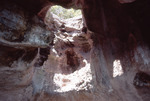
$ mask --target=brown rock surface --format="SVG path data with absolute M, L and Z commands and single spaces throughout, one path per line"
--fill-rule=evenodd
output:
M 0 3 L 0 101 L 83 101 L 150 101 L 150 71 L 149 67 L 150 63 L 150 35 L 149 37 L 150 16 L 149 12 L 150 8 L 150 0 L 1 0 Z M 51 16 L 47 18 L 46 13 L 46 8 L 56 4 L 61 5 L 68 8 L 68 7 L 81 8 L 83 15 L 83 19 L 79 17 L 62 21 L 55 15 L 51 14 Z

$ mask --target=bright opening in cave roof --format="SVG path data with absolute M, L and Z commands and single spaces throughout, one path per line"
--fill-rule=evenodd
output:
M 73 18 L 74 17 L 81 16 L 82 14 L 81 15 L 81 10 L 76 10 L 72 8 L 70 9 L 66 9 L 60 6 L 56 5 L 57 6 L 52 6 L 50 12 L 51 10 L 51 14 L 52 13 L 63 19 Z
M 72 8 L 70 9 L 66 9 L 60 6 L 56 5 L 57 6 L 52 6 L 47 13 L 45 21 L 48 26 L 49 29 L 55 31 L 54 45 L 51 48 L 51 53 L 44 67 L 45 71 L 49 71 L 54 73 L 53 80 L 54 86 L 56 86 L 56 87 L 53 92 L 67 92 L 75 90 L 75 91 L 86 90 L 92 89 L 92 83 L 91 85 L 92 77 L 90 62 L 90 56 L 89 51 L 90 53 L 90 46 L 91 48 L 89 41 L 86 37 L 86 35 L 82 30 L 83 26 L 84 28 L 81 10 L 76 10 Z M 73 45 L 73 47 L 71 46 L 69 45 Z

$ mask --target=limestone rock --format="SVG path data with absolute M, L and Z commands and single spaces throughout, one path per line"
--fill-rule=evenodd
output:
M 0 101 L 150 101 L 150 71 L 149 67 L 150 63 L 150 40 L 149 31 L 150 22 L 149 18 L 150 2 L 149 0 L 35 0 L 1 0 L 0 3 Z M 62 21 L 56 16 L 50 13 L 50 16 L 45 15 L 48 10 L 42 7 L 49 7 L 53 5 L 60 5 L 67 8 L 70 7 L 79 8 L 82 10 L 83 16 Z

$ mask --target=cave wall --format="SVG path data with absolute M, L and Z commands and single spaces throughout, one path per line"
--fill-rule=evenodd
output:
M 0 82 L 0 100 L 3 101 L 21 101 L 21 99 L 25 101 L 26 100 L 30 99 L 30 98 L 32 94 L 32 88 L 30 88 L 34 71 L 35 70 L 34 66 L 36 62 L 36 61 L 40 54 L 39 50 L 42 50 L 47 48 L 53 39 L 53 32 L 52 32 L 47 29 L 46 28 L 44 23 L 41 19 L 41 18 L 37 16 L 38 10 L 38 5 L 36 9 L 33 8 L 34 6 L 35 8 L 34 3 L 29 3 L 28 8 L 25 2 L 19 1 L 13 1 L 9 0 L 7 1 L 0 1 L 0 62 L 0 77 L 1 75 Z M 18 96 L 19 93 L 25 94 L 23 98 L 16 97 L 14 96 Z M 32 4 L 32 10 L 30 7 Z
M 150 72 L 149 65 L 150 65 L 149 34 L 150 14 L 148 13 L 150 9 L 150 0 L 141 1 L 143 0 L 80 0 L 76 1 L 68 0 L 29 0 L 17 1 L 7 0 L 5 1 L 0 1 L 0 34 L 1 38 L 0 45 L 0 90 L 0 100 L 5 101 L 26 101 L 30 100 L 39 101 L 50 101 L 48 100 L 57 101 L 78 101 L 82 100 L 89 101 L 149 101 L 150 99 L 149 91 L 150 83 Z M 35 61 L 40 53 L 39 50 L 46 49 L 48 44 L 53 40 L 52 32 L 47 30 L 43 21 L 43 18 L 37 16 L 40 11 L 49 4 L 54 4 L 60 5 L 66 7 L 70 7 L 81 8 L 85 25 L 88 29 L 87 33 L 91 35 L 91 39 L 93 40 L 93 45 L 90 52 L 90 60 L 93 77 L 92 85 L 95 87 L 87 91 L 80 91 L 78 92 L 74 91 L 60 94 L 48 92 L 41 92 L 42 87 L 40 83 L 41 83 L 44 77 L 43 71 L 36 70 L 34 64 L 36 63 Z M 121 66 L 122 66 L 123 72 L 122 74 L 115 77 L 113 76 L 114 68 L 113 63 L 118 60 Z M 35 37 L 33 33 L 37 33 L 41 34 L 45 33 L 50 39 L 46 39 L 41 36 L 38 40 L 41 42 L 33 41 Z M 35 42 L 37 45 L 23 43 L 25 42 Z M 44 45 L 38 44 L 43 42 Z M 42 50 L 47 54 L 46 50 Z M 44 65 L 41 62 L 40 65 Z M 41 12 L 48 11 L 45 10 Z M 35 71 L 37 73 L 34 75 Z M 31 40 L 27 40 L 31 38 Z M 38 63 L 35 65 L 39 65 Z
M 100 85 L 100 91 L 104 90 L 105 93 L 99 93 L 99 95 L 103 96 L 101 100 L 104 101 L 111 101 L 115 100 L 126 101 L 141 101 L 139 100 L 147 101 L 150 99 L 148 94 L 149 92 L 149 86 L 142 84 L 143 80 L 141 81 L 134 78 L 137 77 L 138 73 L 149 74 L 149 33 L 148 28 L 149 24 L 149 20 L 147 19 L 150 15 L 146 11 L 150 9 L 148 5 L 149 5 L 149 1 L 142 1 L 138 0 L 132 3 L 122 4 L 115 0 L 94 1 L 89 1 L 85 2 L 86 6 L 89 3 L 88 7 L 83 8 L 83 12 L 87 26 L 90 31 L 94 32 L 93 37 L 94 44 L 93 49 L 91 52 L 91 63 L 93 64 L 91 68 L 94 68 L 96 79 L 96 85 Z M 122 76 L 113 77 L 113 62 L 116 60 L 120 60 L 124 72 Z M 145 84 L 147 81 L 145 77 Z M 141 7 L 143 9 L 137 9 Z M 108 93 L 112 91 L 114 93 Z M 111 96 L 108 99 L 107 96 Z M 145 94 L 143 93 L 145 90 Z

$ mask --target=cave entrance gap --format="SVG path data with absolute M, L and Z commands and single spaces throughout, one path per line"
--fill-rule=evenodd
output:
M 49 30 L 53 30 L 55 34 L 53 45 L 51 48 L 51 52 L 49 56 L 48 60 L 43 68 L 48 72 L 49 71 L 54 73 L 53 79 L 53 83 L 54 83 L 56 87 L 55 92 L 66 92 L 74 90 L 78 91 L 81 90 L 87 90 L 92 87 L 91 83 L 92 79 L 92 75 L 90 65 L 90 51 L 92 46 L 91 45 L 86 33 L 82 30 L 84 26 L 82 17 L 81 10 L 74 10 L 73 8 L 69 9 L 66 9 L 60 6 L 52 6 L 47 13 L 45 21 L 48 26 Z

